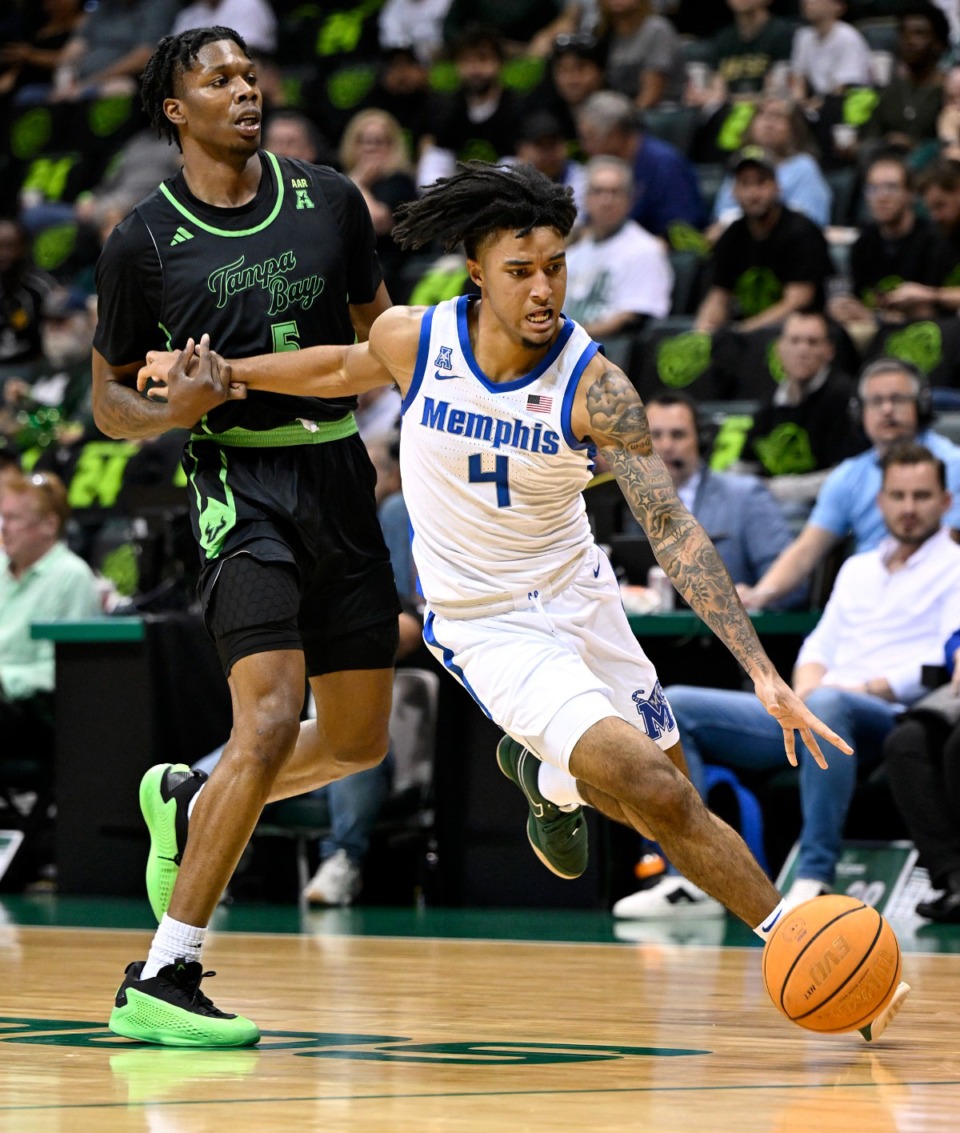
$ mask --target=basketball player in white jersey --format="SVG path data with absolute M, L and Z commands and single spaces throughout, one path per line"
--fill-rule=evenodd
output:
M 376 319 L 367 344 L 316 348 L 225 362 L 202 344 L 201 351 L 148 356 L 139 387 L 159 379 L 161 395 L 176 397 L 178 383 L 209 382 L 238 397 L 246 387 L 332 398 L 396 381 L 403 395 L 401 462 L 403 490 L 411 517 L 414 556 L 427 605 L 424 636 L 435 656 L 507 734 L 498 746 L 499 767 L 523 790 L 530 808 L 527 834 L 540 859 L 559 876 L 577 877 L 587 865 L 584 803 L 658 841 L 680 871 L 766 938 L 782 913 L 783 902 L 736 832 L 707 810 L 690 784 L 675 723 L 652 666 L 629 628 L 611 565 L 592 539 L 581 491 L 590 478 L 594 452 L 600 449 L 674 585 L 732 652 L 754 682 L 756 695 L 782 726 L 787 759 L 796 765 L 795 730 L 820 765 L 827 766 L 813 733 L 848 755 L 850 746 L 815 717 L 773 669 L 711 541 L 678 499 L 669 475 L 652 446 L 643 405 L 628 378 L 605 358 L 582 328 L 561 314 L 565 291 L 564 241 L 576 214 L 569 192 L 527 166 L 500 167 L 471 162 L 403 208 L 393 237 L 408 248 L 439 239 L 449 249 L 462 243 L 481 298 L 459 297 L 430 308 L 393 307 Z M 863 1031 L 869 1042 L 885 1028 L 896 1007 Z

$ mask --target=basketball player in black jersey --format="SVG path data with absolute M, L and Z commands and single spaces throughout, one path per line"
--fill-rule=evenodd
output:
M 374 250 L 375 238 L 363 197 L 350 181 L 328 168 L 276 157 L 259 149 L 262 102 L 255 69 L 240 35 L 216 26 L 162 39 L 143 76 L 143 103 L 157 130 L 183 150 L 184 168 L 134 208 L 110 236 L 97 267 L 99 319 L 93 354 L 95 418 L 112 438 L 147 439 L 178 427 L 189 431 L 182 460 L 190 482 L 192 521 L 202 560 L 200 590 L 204 615 L 229 679 L 234 709 L 233 728 L 224 755 L 207 782 L 184 765 L 157 765 L 141 781 L 140 801 L 151 835 L 146 888 L 160 924 L 146 961 L 129 965 L 109 1023 L 124 1036 L 170 1045 L 237 1046 L 256 1042 L 260 1034 L 251 1020 L 221 1012 L 200 992 L 200 951 L 206 926 L 266 802 L 294 795 L 380 762 L 386 750 L 399 606 L 374 503 L 375 474 L 358 436 L 350 397 L 324 400 L 281 393 L 257 394 L 232 402 L 216 379 L 174 382 L 166 402 L 150 402 L 136 391 L 136 375 L 148 351 L 205 334 L 199 346 L 237 357 L 366 339 L 371 322 L 390 305 Z M 317 721 L 299 724 L 306 675 L 319 710 Z

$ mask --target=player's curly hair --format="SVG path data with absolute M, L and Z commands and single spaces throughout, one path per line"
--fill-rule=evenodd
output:
M 169 35 L 161 39 L 141 75 L 141 104 L 158 136 L 182 149 L 177 128 L 166 116 L 163 110 L 164 99 L 176 97 L 176 87 L 180 77 L 192 68 L 199 52 L 206 44 L 222 40 L 231 40 L 248 56 L 249 51 L 243 37 L 232 29 L 220 25 L 190 29 L 175 35 Z
M 458 164 L 454 175 L 439 180 L 427 188 L 419 199 L 400 205 L 396 211 L 397 224 L 392 231 L 393 240 L 405 249 L 416 249 L 437 239 L 448 252 L 463 243 L 468 258 L 475 259 L 478 247 L 486 236 L 498 231 L 511 230 L 524 237 L 535 227 L 551 227 L 566 237 L 572 228 L 577 212 L 571 189 L 556 183 L 529 164 L 496 165 L 477 160 Z

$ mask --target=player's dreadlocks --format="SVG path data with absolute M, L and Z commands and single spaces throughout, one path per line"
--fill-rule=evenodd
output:
M 553 227 L 565 237 L 571 230 L 577 212 L 571 189 L 554 182 L 531 165 L 497 165 L 479 161 L 458 164 L 456 172 L 450 178 L 442 178 L 426 189 L 420 199 L 400 205 L 395 213 L 398 221 L 392 232 L 393 239 L 403 248 L 416 249 L 437 239 L 448 252 L 463 243 L 468 258 L 475 259 L 478 246 L 486 236 L 496 231 L 511 230 L 524 237 L 535 227 Z
M 199 52 L 206 44 L 222 40 L 231 40 L 248 56 L 249 51 L 243 38 L 234 30 L 220 25 L 193 29 L 162 38 L 147 64 L 141 77 L 141 98 L 142 106 L 158 136 L 167 138 L 168 143 L 175 143 L 182 149 L 177 128 L 164 114 L 163 101 L 176 96 L 176 86 L 181 75 L 192 68 Z

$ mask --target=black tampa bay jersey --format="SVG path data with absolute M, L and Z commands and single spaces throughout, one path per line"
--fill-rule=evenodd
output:
M 375 251 L 375 238 L 366 205 L 353 183 L 332 169 L 260 152 L 263 174 L 255 198 L 238 208 L 215 208 L 193 197 L 182 173 L 166 181 L 130 212 L 108 239 L 97 267 L 99 318 L 94 345 L 112 366 L 141 362 L 148 350 L 176 348 L 208 332 L 212 347 L 226 357 L 244 357 L 323 344 L 350 344 L 355 338 L 347 304 L 372 302 L 382 279 Z M 201 431 L 216 434 L 238 428 L 263 431 L 298 419 L 320 421 L 340 418 L 356 405 L 353 398 L 330 400 L 252 391 L 246 400 L 222 404 L 205 417 Z

